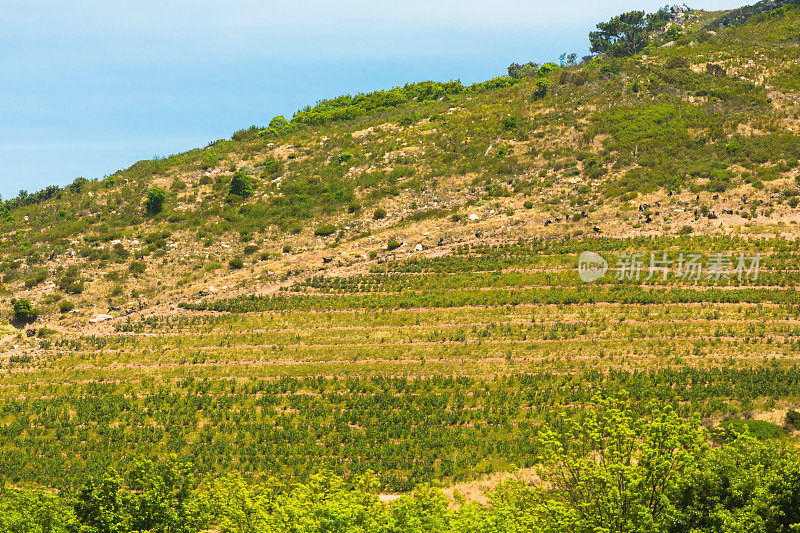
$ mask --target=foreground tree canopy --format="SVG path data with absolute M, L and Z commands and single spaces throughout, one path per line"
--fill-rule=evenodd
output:
M 238 474 L 199 480 L 193 476 L 191 466 L 172 457 L 158 464 L 141 460 L 122 476 L 111 470 L 100 479 L 89 481 L 77 494 L 54 496 L 46 493 L 5 489 L 0 496 L 0 531 L 20 533 L 58 533 L 197 532 L 212 527 L 223 533 L 302 532 L 501 532 L 514 531 L 575 532 L 724 532 L 745 531 L 786 532 L 800 528 L 800 454 L 773 443 L 761 443 L 744 433 L 722 447 L 712 448 L 697 418 L 683 419 L 670 409 L 651 405 L 644 419 L 623 400 L 596 399 L 594 408 L 580 417 L 562 418 L 543 432 L 539 472 L 548 490 L 510 479 L 498 485 L 490 495 L 490 506 L 463 502 L 454 510 L 442 492 L 428 484 L 419 485 L 413 493 L 388 504 L 378 499 L 376 479 L 369 473 L 346 480 L 322 471 L 302 483 L 286 483 L 276 478 L 246 479 Z

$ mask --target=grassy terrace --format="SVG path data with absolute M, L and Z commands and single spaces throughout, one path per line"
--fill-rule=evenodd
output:
M 555 241 L 521 245 L 460 247 L 441 257 L 396 260 L 357 270 L 307 277 L 271 297 L 197 301 L 171 314 L 117 320 L 112 328 L 87 334 L 55 333 L 40 342 L 40 355 L 9 362 L 0 379 L 0 445 L 5 453 L 2 474 L 14 482 L 68 487 L 107 467 L 123 464 L 133 456 L 161 457 L 174 452 L 209 473 L 237 470 L 303 478 L 322 466 L 347 477 L 372 469 L 385 490 L 403 491 L 424 480 L 465 481 L 479 474 L 533 465 L 538 427 L 563 410 L 583 410 L 598 389 L 610 394 L 625 390 L 641 408 L 652 399 L 675 406 L 683 414 L 698 412 L 710 426 L 722 419 L 776 411 L 799 400 L 800 302 L 794 286 L 800 250 L 782 240 L 737 242 L 737 252 L 763 255 L 758 279 L 691 282 L 674 277 L 645 281 L 650 250 L 700 250 L 708 256 L 726 243 L 685 238 L 659 241 Z M 605 279 L 587 286 L 577 278 L 577 252 L 585 247 L 600 250 L 612 267 Z M 645 254 L 642 281 L 613 279 L 618 256 L 632 252 Z

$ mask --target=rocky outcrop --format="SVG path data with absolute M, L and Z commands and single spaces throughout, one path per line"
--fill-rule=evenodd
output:
M 751 17 L 767 13 L 781 8 L 787 5 L 796 5 L 800 4 L 800 0 L 764 0 L 754 5 L 747 6 L 734 10 L 705 26 L 705 30 L 713 30 L 713 29 L 739 25 L 746 23 Z

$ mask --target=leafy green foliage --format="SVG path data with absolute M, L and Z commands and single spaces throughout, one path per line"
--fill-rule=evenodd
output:
M 751 437 L 740 437 L 724 447 L 710 450 L 687 468 L 674 492 L 673 498 L 675 502 L 672 531 L 727 531 L 746 530 L 772 532 L 792 531 L 800 525 L 798 494 L 800 487 L 800 464 L 796 455 L 780 449 L 770 444 L 759 444 Z
M 77 526 L 72 509 L 58 497 L 36 491 L 3 489 L 0 493 L 0 531 L 11 533 L 73 533 Z
M 589 37 L 592 52 L 606 54 L 612 57 L 622 57 L 634 55 L 642 51 L 648 43 L 648 18 L 643 11 L 632 11 L 613 17 L 610 21 L 597 24 L 597 31 L 590 32 Z
M 23 324 L 33 322 L 39 317 L 39 312 L 35 310 L 30 300 L 25 298 L 12 301 L 12 316 L 15 321 Z
M 541 471 L 554 488 L 554 506 L 563 501 L 568 505 L 563 517 L 579 531 L 620 531 L 664 530 L 671 520 L 669 493 L 678 485 L 682 471 L 696 462 L 707 450 L 704 436 L 699 430 L 699 420 L 685 420 L 669 409 L 654 414 L 652 420 L 647 420 L 632 411 L 625 402 L 606 400 L 597 397 L 595 401 L 596 409 L 589 410 L 580 420 L 566 418 L 558 424 L 559 431 L 548 430 L 542 436 L 544 466 Z
M 543 99 L 547 94 L 550 84 L 549 78 L 541 77 L 536 82 L 535 89 L 533 93 L 534 98 L 539 99 Z
M 423 102 L 457 95 L 465 93 L 478 93 L 497 88 L 512 86 L 518 81 L 511 78 L 496 78 L 486 82 L 474 84 L 468 87 L 463 86 L 460 81 L 454 81 L 443 83 L 429 81 L 409 84 L 386 91 L 378 91 L 367 94 L 360 94 L 355 96 L 345 95 L 329 100 L 324 101 L 313 108 L 309 107 L 295 114 L 291 121 L 291 125 L 317 125 L 353 119 L 366 114 L 374 114 L 381 111 L 403 105 L 411 101 Z M 272 126 L 268 130 L 274 130 Z
M 721 441 L 727 441 L 734 440 L 739 434 L 746 433 L 758 440 L 776 439 L 785 436 L 785 430 L 779 426 L 766 421 L 758 420 L 750 420 L 732 419 L 722 423 L 713 430 L 713 435 L 716 440 Z
M 177 462 L 173 457 L 156 465 L 147 460 L 134 462 L 125 479 L 112 471 L 107 472 L 100 481 L 90 480 L 79 491 L 75 505 L 75 515 L 86 532 L 109 533 L 135 531 L 173 531 L 177 533 L 193 533 L 199 530 L 203 517 L 201 507 L 192 491 L 194 483 L 187 466 Z
M 537 488 L 511 478 L 488 493 L 490 506 L 459 500 L 460 510 L 451 509 L 442 491 L 421 483 L 412 492 L 387 505 L 378 499 L 379 484 L 370 470 L 346 480 L 328 471 L 314 472 L 305 481 L 287 482 L 277 477 L 248 478 L 236 473 L 196 480 L 189 465 L 178 462 L 173 455 L 157 463 L 138 459 L 123 477 L 109 469 L 98 481 L 90 480 L 73 496 L 56 497 L 27 491 L 0 491 L 0 525 L 13 532 L 34 533 L 161 531 L 191 533 L 210 528 L 224 533 L 354 531 L 395 533 L 526 531 L 562 532 L 631 531 L 661 531 L 668 532 L 753 530 L 779 533 L 800 526 L 800 456 L 797 451 L 760 443 L 745 435 L 722 447 L 708 448 L 696 419 L 683 420 L 670 409 L 649 408 L 645 414 L 633 412 L 625 402 L 596 399 L 599 411 L 588 410 L 583 420 L 568 418 L 555 419 L 542 433 L 538 470 L 550 484 Z M 72 500 L 73 512 L 66 504 Z
M 315 235 L 320 236 L 329 236 L 336 232 L 337 230 L 336 226 L 331 224 L 326 224 L 317 227 L 314 232 Z
M 253 187 L 252 178 L 243 171 L 236 171 L 231 180 L 229 194 L 245 198 L 252 196 L 253 192 Z
M 146 213 L 151 216 L 157 215 L 163 211 L 166 198 L 166 193 L 164 190 L 157 188 L 151 188 L 146 192 L 145 209 Z
M 282 162 L 276 159 L 272 158 L 268 158 L 264 163 L 264 169 L 262 177 L 272 177 L 276 176 L 280 174 L 284 171 L 284 166 Z
M 800 430 L 800 412 L 793 410 L 788 410 L 785 416 L 785 423 L 788 428 L 795 430 Z

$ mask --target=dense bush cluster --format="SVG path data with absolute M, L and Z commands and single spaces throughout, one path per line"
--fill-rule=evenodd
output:
M 753 530 L 780 533 L 800 526 L 797 496 L 800 491 L 800 458 L 796 451 L 760 443 L 745 434 L 720 447 L 711 450 L 696 420 L 683 420 L 668 408 L 650 409 L 645 419 L 622 403 L 596 398 L 597 410 L 580 419 L 564 417 L 540 436 L 542 468 L 538 471 L 548 485 L 542 488 L 511 479 L 497 485 L 489 495 L 490 506 L 466 501 L 456 493 L 459 510 L 454 510 L 441 492 L 429 485 L 419 485 L 412 493 L 386 505 L 377 498 L 378 484 L 369 470 L 346 481 L 325 471 L 317 472 L 301 483 L 287 483 L 273 477 L 265 479 L 244 478 L 238 474 L 209 478 L 194 476 L 191 465 L 178 462 L 174 456 L 157 463 L 139 460 L 122 476 L 112 470 L 84 484 L 78 491 L 55 497 L 36 492 L 13 490 L 0 493 L 0 525 L 4 530 L 61 533 L 91 531 L 101 532 L 166 531 L 193 533 L 211 526 L 225 533 L 356 531 L 371 533 L 535 531 L 645 531 L 669 532 Z

